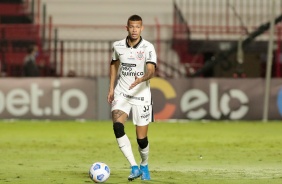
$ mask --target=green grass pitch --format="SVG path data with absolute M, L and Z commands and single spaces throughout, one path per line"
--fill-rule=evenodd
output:
M 239 184 L 282 184 L 282 122 L 271 122 L 267 123 L 257 122 L 211 122 L 207 123 L 191 122 L 185 123 L 181 122 L 171 123 L 159 122 L 151 123 L 149 131 L 150 150 L 149 167 L 151 171 L 152 181 L 133 180 L 132 183 L 165 184 L 184 184 L 188 183 L 207 184 Z M 112 123 L 107 121 L 101 122 L 49 121 L 18 121 L 10 122 L 3 120 L 0 123 L 0 183 L 30 184 L 88 184 L 92 183 L 88 176 L 88 170 L 93 162 L 102 161 L 108 164 L 111 170 L 111 175 L 106 183 L 113 184 L 131 183 L 127 181 L 130 170 L 127 161 L 123 156 L 118 147 L 112 129 Z M 126 123 L 125 130 L 131 140 L 134 153 L 139 163 L 134 127 L 130 121 Z

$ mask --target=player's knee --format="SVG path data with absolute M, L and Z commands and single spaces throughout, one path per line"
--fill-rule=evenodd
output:
M 137 139 L 137 142 L 140 148 L 143 149 L 147 147 L 148 145 L 148 138 L 146 137 L 142 139 Z
M 125 135 L 124 129 L 124 125 L 123 124 L 119 122 L 115 122 L 114 124 L 113 122 L 113 128 L 116 138 L 119 138 Z

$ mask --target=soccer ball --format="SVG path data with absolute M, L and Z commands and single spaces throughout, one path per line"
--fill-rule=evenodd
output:
M 94 181 L 96 183 L 100 183 L 104 182 L 109 178 L 110 174 L 110 169 L 107 164 L 106 164 L 102 162 L 95 162 L 95 164 L 94 162 L 90 168 L 89 172 L 89 176 L 93 182 Z

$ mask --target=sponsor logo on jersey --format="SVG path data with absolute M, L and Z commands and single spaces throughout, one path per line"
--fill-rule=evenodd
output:
M 145 113 L 147 114 L 142 114 L 141 117 L 143 119 L 148 119 L 150 115 L 150 113 Z
M 136 64 L 126 63 L 122 63 L 121 65 L 123 66 L 132 67 L 136 67 Z
M 140 45 L 140 48 L 147 48 L 147 47 L 144 43 L 141 47 Z
M 144 74 L 144 72 L 139 72 L 133 71 L 135 72 L 129 71 L 123 71 L 121 72 L 123 76 L 138 76 L 136 77 L 141 76 L 145 75 Z
M 130 95 L 122 93 L 122 95 L 126 98 L 131 99 L 144 101 L 144 97 L 137 97 Z
M 150 51 L 149 54 L 148 60 L 152 60 L 152 51 Z
M 131 56 L 126 59 L 130 60 L 135 60 L 134 56 L 130 55 Z
M 115 46 L 124 46 L 125 44 L 121 42 L 120 42 Z
M 136 64 L 126 63 L 122 63 L 121 66 L 122 64 L 121 70 L 121 74 L 124 76 L 143 76 L 144 74 L 144 72 L 141 72 L 133 71 L 133 67 L 136 67 Z

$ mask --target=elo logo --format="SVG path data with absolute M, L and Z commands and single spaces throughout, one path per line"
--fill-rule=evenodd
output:
M 249 110 L 249 99 L 247 95 L 242 90 L 230 88 L 230 89 L 220 93 L 219 84 L 215 82 L 207 82 L 207 85 L 209 85 L 209 89 L 207 90 L 192 88 L 185 90 L 178 89 L 173 87 L 170 82 L 160 78 L 154 78 L 151 82 L 151 88 L 155 88 L 159 90 L 163 93 L 166 102 L 163 107 L 161 111 L 155 114 L 155 119 L 169 119 L 174 118 L 175 113 L 180 114 L 181 118 L 196 119 L 200 119 L 209 116 L 214 119 L 220 119 L 223 117 L 234 120 L 243 118 L 247 114 Z M 281 87 L 280 100 L 280 112 L 282 115 L 282 89 Z M 239 104 L 235 107 L 230 104 L 235 101 Z M 176 97 L 179 95 L 180 99 Z
M 282 114 L 282 88 L 280 88 L 280 90 L 278 92 L 277 102 L 278 110 L 281 116 Z

